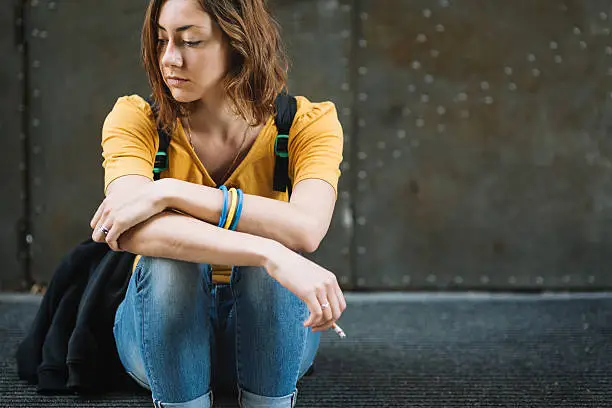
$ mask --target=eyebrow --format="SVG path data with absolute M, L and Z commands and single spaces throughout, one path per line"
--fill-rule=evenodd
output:
M 199 26 L 193 25 L 185 25 L 176 29 L 177 32 L 182 32 L 192 28 L 204 28 Z M 164 31 L 167 31 L 164 27 L 158 24 L 158 29 L 160 29 Z

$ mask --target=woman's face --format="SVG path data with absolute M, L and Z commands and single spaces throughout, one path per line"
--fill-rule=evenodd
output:
M 197 0 L 167 0 L 161 8 L 158 24 L 158 45 L 160 69 L 165 82 L 175 99 L 179 102 L 191 102 L 201 99 L 207 94 L 219 90 L 223 79 L 228 69 L 230 52 L 228 43 L 219 27 L 202 8 Z

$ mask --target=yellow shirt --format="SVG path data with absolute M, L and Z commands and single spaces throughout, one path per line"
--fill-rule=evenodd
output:
M 337 191 L 343 148 L 343 133 L 335 106 L 332 102 L 313 103 L 303 97 L 297 96 L 297 112 L 291 129 L 289 141 L 289 173 L 293 186 L 305 179 L 320 179 L 329 183 Z M 153 166 L 159 143 L 155 120 L 149 104 L 138 95 L 120 97 L 105 120 L 102 133 L 103 165 L 105 172 L 104 192 L 113 180 L 126 175 L 140 175 L 153 179 Z M 274 117 L 270 116 L 247 155 L 230 176 L 224 185 L 242 189 L 244 193 L 288 202 L 288 194 L 273 191 L 274 156 L 274 143 L 277 133 Z M 211 187 L 217 187 L 194 151 L 179 120 L 171 137 L 171 141 L 167 151 L 169 159 L 169 168 L 160 174 L 162 178 L 168 177 Z M 213 283 L 228 283 L 232 266 L 213 266 Z M 138 255 L 134 264 L 138 262 Z

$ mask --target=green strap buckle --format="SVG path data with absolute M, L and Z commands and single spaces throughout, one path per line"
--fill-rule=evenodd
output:
M 159 152 L 156 154 L 155 161 L 153 171 L 156 175 L 168 169 L 168 160 L 167 153 L 163 152 Z
M 278 134 L 275 141 L 275 155 L 279 157 L 285 158 L 289 157 L 288 148 L 288 144 L 289 136 L 284 134 Z M 280 143 L 280 150 L 279 147 L 279 141 Z

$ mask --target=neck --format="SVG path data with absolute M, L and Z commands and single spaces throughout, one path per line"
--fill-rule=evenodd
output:
M 192 132 L 209 137 L 216 137 L 221 138 L 224 142 L 233 139 L 241 138 L 248 124 L 245 119 L 235 114 L 232 110 L 229 100 L 226 96 L 216 97 L 211 95 L 207 98 L 203 98 L 193 103 L 189 121 Z

